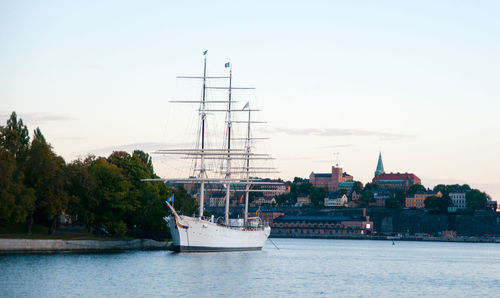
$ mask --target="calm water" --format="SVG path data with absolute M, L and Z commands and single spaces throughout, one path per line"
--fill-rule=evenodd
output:
M 289 296 L 371 296 L 375 297 L 398 296 L 500 296 L 500 244 L 396 242 L 394 247 L 390 241 L 327 240 L 297 239 L 273 239 L 280 249 L 276 249 L 269 241 L 263 251 L 255 252 L 177 254 L 163 251 L 102 254 L 16 255 L 0 256 L 0 297 L 80 297 L 109 296 L 113 297 L 134 296 L 230 296 L 276 297 Z

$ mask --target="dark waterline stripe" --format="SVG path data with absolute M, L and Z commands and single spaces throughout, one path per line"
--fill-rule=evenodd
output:
M 174 251 L 179 252 L 221 252 L 242 251 L 255 251 L 260 250 L 263 248 L 261 247 L 238 247 L 234 248 L 220 247 L 213 247 L 191 246 L 174 246 Z

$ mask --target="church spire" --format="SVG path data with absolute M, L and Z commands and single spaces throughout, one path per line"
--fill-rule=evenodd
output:
M 381 152 L 379 152 L 379 157 L 376 170 L 375 172 L 375 176 L 379 175 L 377 174 L 381 174 L 385 173 L 385 172 L 382 160 Z

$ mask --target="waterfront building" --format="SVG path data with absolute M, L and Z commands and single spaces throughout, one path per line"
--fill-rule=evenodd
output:
M 358 193 L 355 189 L 354 192 L 353 190 L 348 198 L 347 207 L 354 208 L 358 207 L 362 204 L 361 203 L 359 200 L 361 197 L 361 192 Z
M 318 187 L 324 188 L 330 192 L 338 191 L 338 184 L 342 182 L 353 181 L 353 176 L 352 176 L 345 172 L 343 172 L 343 169 L 337 166 L 332 166 L 332 170 L 331 173 L 316 173 L 312 172 L 309 177 L 309 181 L 313 186 Z
M 458 191 L 456 192 L 450 192 L 449 195 L 451 202 L 453 206 L 459 209 L 464 209 L 467 207 L 466 194 L 468 192 L 462 191 Z
M 274 219 L 285 214 L 281 209 L 273 207 L 260 207 L 256 208 L 250 208 L 249 211 L 248 216 L 249 218 L 253 217 L 257 217 L 256 216 L 261 218 L 262 222 L 267 222 L 265 223 L 272 224 L 274 220 Z
M 341 193 L 335 192 L 331 193 L 329 193 L 324 199 L 324 206 L 327 207 L 344 207 L 347 203 L 348 199 L 346 195 Z
M 492 210 L 493 211 L 497 211 L 498 206 L 497 201 L 494 201 L 490 199 L 490 200 L 487 201 L 487 208 Z
M 276 201 L 274 197 L 268 198 L 265 197 L 261 197 L 256 199 L 250 204 L 254 206 L 271 205 L 276 205 Z
M 395 195 L 395 189 L 393 188 L 381 188 L 379 189 L 374 189 L 372 190 L 374 197 L 374 202 L 370 202 L 368 206 L 377 207 L 385 207 L 385 201 L 390 198 L 393 198 Z
M 415 175 L 411 173 L 385 173 L 384 167 L 383 165 L 381 153 L 379 153 L 379 157 L 378 159 L 377 166 L 374 177 L 372 182 L 386 187 L 399 188 L 405 189 L 407 191 L 411 185 L 417 184 L 421 184 L 421 180 Z
M 382 173 L 377 175 L 373 178 L 372 182 L 380 185 L 386 187 L 401 188 L 407 191 L 411 185 L 417 184 L 421 184 L 421 180 L 415 175 L 411 173 Z
M 271 225 L 271 235 L 285 237 L 319 237 L 340 236 L 344 234 L 367 234 L 373 229 L 373 223 L 366 214 L 366 209 L 363 208 L 362 214 L 347 216 L 299 216 L 285 215 L 275 218 Z
M 259 185 L 260 189 L 264 191 L 262 193 L 264 197 L 268 198 L 272 198 L 282 194 L 289 193 L 290 193 L 290 185 L 281 179 L 272 179 L 266 178 L 261 180 L 261 182 L 271 183 L 273 184 L 263 184 Z
M 437 197 L 442 198 L 442 194 L 440 191 L 436 192 L 432 191 L 421 191 L 414 194 L 408 196 L 405 200 L 405 207 L 410 208 L 425 208 L 425 203 L 424 203 L 426 198 L 433 196 Z
M 209 207 L 224 207 L 225 205 L 225 197 L 223 196 L 217 197 L 213 197 L 213 196 L 209 198 Z
M 297 199 L 297 204 L 301 206 L 310 205 L 311 203 L 311 201 L 309 195 L 303 194 L 298 194 Z
M 351 201 L 356 201 L 360 199 L 361 197 L 361 191 L 357 192 L 358 191 L 353 191 L 350 196 L 351 197 Z
M 343 181 L 338 183 L 338 190 L 342 190 L 342 189 L 346 190 L 347 193 L 350 193 L 352 190 L 355 184 L 355 182 L 353 181 Z

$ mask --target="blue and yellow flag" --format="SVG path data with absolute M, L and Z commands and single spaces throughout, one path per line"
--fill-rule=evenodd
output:
M 225 63 L 225 68 L 231 67 L 230 66 L 230 62 L 226 62 L 228 63 Z
M 172 203 L 174 199 L 174 195 L 173 194 L 167 198 L 167 202 Z

